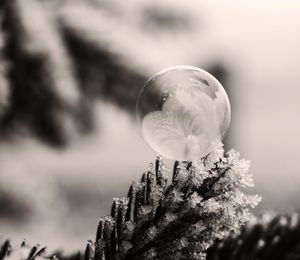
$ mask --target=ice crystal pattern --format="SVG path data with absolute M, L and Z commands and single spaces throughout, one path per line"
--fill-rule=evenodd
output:
M 205 156 L 218 147 L 224 136 L 229 126 L 230 120 L 230 105 L 227 94 L 222 86 L 217 79 L 207 72 L 196 67 L 188 66 L 175 66 L 162 71 L 153 76 L 145 85 L 140 94 L 137 103 L 137 117 L 139 126 L 145 140 L 151 148 L 161 155 L 176 160 L 194 160 Z

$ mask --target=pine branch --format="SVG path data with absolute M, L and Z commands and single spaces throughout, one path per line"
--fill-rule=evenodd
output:
M 230 235 L 223 240 L 216 241 L 213 246 L 208 249 L 207 260 L 239 260 L 243 259 L 252 260 L 296 260 L 300 259 L 300 223 L 298 214 L 294 214 L 289 216 L 287 215 L 271 217 L 267 215 L 243 227 L 239 233 Z
M 142 176 L 139 182 L 134 182 L 130 187 L 126 198 L 115 198 L 112 205 L 110 215 L 100 219 L 96 234 L 95 242 L 89 241 L 83 254 L 79 253 L 69 256 L 65 256 L 58 252 L 50 254 L 45 253 L 46 248 L 38 245 L 29 248 L 24 241 L 19 250 L 13 250 L 9 241 L 4 242 L 0 249 L 0 260 L 12 257 L 16 260 L 16 255 L 21 254 L 19 259 L 25 260 L 42 258 L 68 260 L 94 260 L 177 259 L 197 259 L 204 260 L 206 256 L 206 249 L 217 239 L 221 239 L 230 232 L 236 232 L 250 217 L 249 208 L 256 206 L 260 199 L 256 196 L 247 195 L 240 191 L 239 187 L 253 186 L 252 177 L 248 172 L 248 163 L 244 160 L 240 160 L 237 153 L 231 151 L 225 155 L 222 146 L 198 162 L 175 162 L 173 172 L 172 182 L 167 186 L 167 176 L 169 172 L 159 157 L 150 166 Z M 263 228 L 259 225 L 250 232 L 245 228 L 243 232 L 246 232 L 246 242 L 236 250 L 239 260 L 253 249 L 262 233 Z M 277 219 L 269 224 L 271 232 L 265 234 L 265 243 L 278 234 L 282 235 L 281 229 L 277 227 Z M 228 250 L 226 246 L 216 244 L 208 250 L 212 260 L 217 260 L 218 253 Z M 230 237 L 223 243 L 228 246 L 230 253 L 237 238 Z M 291 219 L 287 222 L 292 225 L 295 221 Z M 244 239 L 241 234 L 239 240 Z M 273 258 L 261 258 L 267 260 Z
M 64 144 L 67 139 L 71 125 L 74 123 L 76 112 L 80 105 L 78 87 L 73 76 L 71 65 L 69 60 L 61 38 L 54 23 L 54 17 L 36 1 L 32 0 L 25 1 L 15 0 L 4 1 L 3 8 L 3 30 L 6 36 L 5 40 L 4 51 L 5 57 L 9 65 L 6 74 L 6 78 L 10 86 L 10 91 L 9 108 L 1 118 L 0 122 L 2 134 L 9 134 L 12 128 L 17 127 L 21 125 L 34 133 L 41 138 L 48 138 L 49 142 L 53 144 Z M 31 22 L 33 13 L 35 18 L 35 23 Z
M 1 249 L 0 250 L 0 260 L 3 260 L 9 258 L 9 259 L 30 260 L 34 260 L 36 259 L 44 256 L 46 252 L 46 247 L 41 247 L 40 245 L 36 245 L 32 247 L 28 246 L 25 241 L 22 242 L 20 246 L 17 250 L 13 249 L 13 248 L 9 240 L 5 240 L 3 244 L 2 245 L 0 244 Z
M 92 242 L 89 240 L 84 255 L 79 252 L 68 256 L 63 255 L 61 252 L 49 253 L 47 251 L 47 247 L 43 245 L 43 247 L 38 244 L 34 246 L 30 246 L 24 240 L 19 247 L 13 248 L 9 240 L 5 240 L 2 244 L 0 242 L 0 260 L 41 260 L 45 259 L 58 260 L 89 260 L 93 259 L 94 255 L 94 247 Z
M 178 256 L 182 259 L 204 259 L 206 250 L 216 238 L 221 238 L 231 231 L 235 231 L 250 218 L 248 207 L 254 207 L 259 201 L 259 197 L 246 195 L 240 191 L 238 187 L 252 186 L 252 179 L 248 172 L 248 162 L 238 159 L 238 154 L 232 151 L 225 155 L 222 146 L 199 162 L 175 162 L 173 172 L 172 182 L 167 186 L 167 177 L 168 170 L 159 157 L 142 176 L 140 181 L 130 186 L 127 198 L 119 199 L 114 199 L 110 216 L 101 219 L 99 225 L 96 238 L 94 259 L 102 259 L 106 260 L 117 259 L 173 259 Z

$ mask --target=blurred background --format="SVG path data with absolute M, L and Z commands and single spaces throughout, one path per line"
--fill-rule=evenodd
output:
M 228 93 L 232 108 L 232 122 L 226 138 L 226 148 L 239 150 L 242 157 L 250 160 L 256 186 L 251 192 L 261 194 L 264 199 L 256 212 L 271 210 L 288 212 L 298 210 L 300 190 L 299 140 L 300 124 L 300 18 L 300 2 L 290 0 L 266 1 L 256 0 L 251 1 L 151 0 L 51 0 L 2 0 L 0 6 L 0 236 L 11 237 L 16 243 L 25 238 L 31 243 L 47 244 L 51 248 L 62 248 L 66 251 L 82 248 L 87 239 L 94 238 L 97 222 L 100 217 L 108 213 L 113 197 L 124 196 L 131 181 L 137 179 L 155 157 L 155 153 L 144 143 L 137 130 L 134 111 L 138 92 L 148 78 L 161 69 L 178 64 L 194 65 L 207 70 L 222 82 Z

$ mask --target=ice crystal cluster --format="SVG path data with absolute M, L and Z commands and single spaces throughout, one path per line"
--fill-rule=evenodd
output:
M 110 260 L 185 259 L 194 259 L 205 260 L 206 252 L 216 239 L 222 239 L 230 232 L 234 233 L 246 222 L 251 218 L 250 209 L 255 207 L 260 202 L 260 197 L 256 195 L 247 195 L 240 189 L 253 186 L 252 176 L 248 172 L 249 162 L 239 158 L 239 154 L 233 150 L 225 154 L 222 146 L 221 146 L 198 162 L 181 162 L 175 161 L 172 179 L 168 185 L 167 178 L 169 171 L 160 158 L 144 172 L 140 181 L 131 183 L 127 198 L 115 198 L 109 216 L 101 218 L 97 229 L 95 242 L 89 240 L 84 254 L 79 253 L 69 257 L 64 257 L 60 254 L 44 256 L 51 259 L 72 260 Z M 39 259 L 45 252 L 45 248 L 33 247 L 29 250 L 24 244 L 20 250 L 13 251 L 8 240 L 2 246 L 0 252 L 0 259 Z M 16 258 L 18 252 L 24 255 Z
M 236 232 L 251 216 L 250 209 L 255 207 L 260 202 L 260 197 L 256 195 L 246 195 L 240 188 L 253 186 L 252 176 L 249 172 L 249 162 L 239 158 L 239 154 L 233 150 L 225 154 L 222 146 L 199 161 L 195 162 L 180 162 L 176 161 L 174 165 L 172 181 L 167 185 L 168 168 L 164 166 L 161 158 L 157 158 L 154 165 L 150 165 L 149 169 L 143 174 L 140 182 L 135 182 L 130 186 L 127 198 L 115 198 L 112 207 L 110 215 L 100 219 L 95 243 L 89 246 L 95 246 L 95 254 L 91 259 L 101 259 L 105 260 L 122 259 L 205 259 L 207 249 L 215 239 L 222 239 L 229 231 Z

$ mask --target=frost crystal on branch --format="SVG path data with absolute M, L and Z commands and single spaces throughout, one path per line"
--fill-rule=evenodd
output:
M 168 170 L 159 157 L 155 161 L 142 176 L 141 180 L 131 185 L 128 194 L 128 198 L 115 199 L 112 206 L 111 215 L 100 220 L 95 243 L 95 255 L 92 259 L 102 259 L 106 260 L 117 259 L 205 259 L 207 249 L 217 237 L 221 239 L 231 231 L 235 232 L 242 225 L 251 218 L 250 209 L 255 207 L 260 202 L 260 197 L 256 195 L 246 195 L 240 188 L 254 186 L 252 176 L 249 172 L 249 162 L 239 158 L 239 154 L 233 150 L 225 154 L 222 146 L 221 146 L 201 160 L 196 162 L 180 162 L 176 161 L 174 165 L 172 181 L 167 185 Z
M 229 258 L 233 247 L 237 248 L 235 253 L 248 255 L 248 247 L 244 247 L 245 242 L 260 245 L 257 252 L 264 247 L 267 253 L 270 248 L 263 245 L 273 231 L 273 221 L 279 228 L 288 224 L 294 229 L 298 227 L 298 218 L 282 219 L 271 221 L 265 220 L 270 230 L 260 242 L 261 232 L 252 240 L 248 236 L 247 227 L 243 228 L 241 235 L 236 231 L 251 218 L 250 209 L 255 207 L 260 201 L 260 197 L 256 195 L 247 195 L 240 189 L 253 186 L 252 176 L 248 173 L 250 163 L 239 158 L 239 154 L 233 151 L 224 154 L 223 146 L 221 146 L 201 160 L 196 162 L 174 162 L 172 182 L 167 186 L 167 178 L 169 171 L 163 164 L 162 160 L 158 157 L 142 176 L 140 182 L 133 182 L 129 189 L 127 198 L 114 198 L 110 215 L 100 219 L 96 234 L 96 242 L 88 241 L 85 252 L 65 257 L 60 253 L 49 254 L 45 253 L 46 248 L 38 246 L 29 247 L 22 243 L 21 248 L 16 250 L 12 248 L 8 239 L 0 247 L 0 260 L 7 259 L 36 260 L 41 259 L 64 260 L 147 260 L 154 259 L 163 260 L 188 259 L 205 260 L 209 246 L 208 257 L 213 260 L 222 259 L 224 251 Z M 228 239 L 222 240 L 227 234 L 232 234 Z M 211 247 L 214 241 L 221 241 L 216 243 Z M 241 245 L 236 237 L 240 238 Z M 239 257 L 233 259 L 243 259 Z M 252 232 L 256 232 L 254 228 Z

